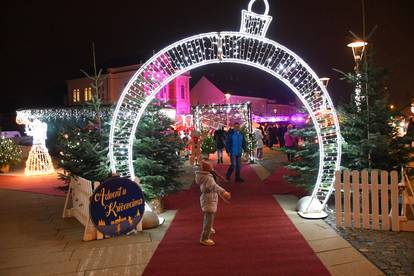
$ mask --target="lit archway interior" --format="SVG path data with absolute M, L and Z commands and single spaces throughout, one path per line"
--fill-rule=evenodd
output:
M 133 157 L 132 148 L 138 124 L 146 108 L 162 87 L 184 72 L 203 66 L 215 63 L 235 63 L 257 68 L 272 75 L 286 85 L 296 94 L 308 111 L 316 130 L 320 153 L 319 171 L 311 199 L 299 214 L 304 217 L 319 217 L 332 193 L 335 170 L 339 170 L 341 151 L 339 122 L 331 98 L 316 73 L 296 54 L 282 45 L 265 37 L 268 28 L 272 19 L 268 14 L 269 8 L 267 1 L 265 0 L 266 9 L 264 14 L 257 14 L 251 10 L 255 0 L 251 0 L 247 10 L 242 11 L 241 27 L 239 32 L 217 32 L 205 33 L 186 38 L 174 43 L 158 52 L 141 67 L 130 80 L 121 95 L 116 107 L 111 124 L 109 150 L 112 171 L 122 176 L 134 178 Z

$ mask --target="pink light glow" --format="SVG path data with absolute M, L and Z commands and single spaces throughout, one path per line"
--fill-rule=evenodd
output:
M 305 119 L 303 114 L 294 114 L 296 115 L 288 116 L 278 116 L 262 117 L 254 115 L 253 117 L 253 121 L 262 123 L 266 122 L 270 122 L 274 123 L 279 122 L 290 122 L 301 123 L 305 122 Z

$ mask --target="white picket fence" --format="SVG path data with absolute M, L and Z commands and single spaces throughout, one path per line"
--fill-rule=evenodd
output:
M 97 231 L 90 218 L 89 206 L 90 202 L 90 198 L 93 193 L 93 187 L 96 188 L 99 184 L 99 182 L 92 183 L 92 182 L 87 180 L 80 177 L 75 178 L 71 178 L 68 192 L 66 198 L 62 218 L 75 217 L 85 228 L 83 239 L 85 241 L 95 240 L 98 239 L 102 239 L 103 235 L 98 231 Z M 73 207 L 69 207 L 71 201 Z
M 414 221 L 407 218 L 407 209 L 414 213 L 411 200 L 413 196 L 412 192 L 412 188 L 407 176 L 403 174 L 403 179 L 400 183 L 397 170 L 392 172 L 373 170 L 369 173 L 366 169 L 361 172 L 344 170 L 343 172 L 336 171 L 335 192 L 336 220 L 337 226 L 381 230 L 404 231 L 414 231 Z M 401 203 L 402 209 L 398 208 Z

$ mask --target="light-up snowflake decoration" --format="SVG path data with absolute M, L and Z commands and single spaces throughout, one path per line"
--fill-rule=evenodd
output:
M 323 209 L 333 190 L 335 170 L 340 169 L 341 148 L 339 122 L 329 94 L 317 75 L 302 59 L 289 49 L 278 43 L 265 37 L 271 21 L 272 17 L 268 15 L 269 9 L 268 1 L 264 0 L 266 8 L 265 14 L 257 14 L 251 10 L 255 0 L 250 0 L 248 11 L 242 10 L 241 28 L 239 32 L 213 32 L 196 35 L 176 42 L 158 52 L 141 67 L 133 76 L 123 91 L 115 109 L 111 126 L 109 147 L 112 171 L 124 176 L 128 176 L 133 179 L 135 175 L 133 164 L 132 148 L 138 124 L 147 106 L 162 88 L 179 75 L 193 69 L 211 64 L 222 63 L 234 63 L 254 67 L 270 74 L 281 81 L 296 94 L 308 111 L 316 130 L 320 152 L 319 172 L 311 200 L 307 206 L 300 214 L 305 217 L 322 217 L 326 216 Z M 162 77 L 156 76 L 162 71 Z M 311 204 L 315 201 L 320 204 Z

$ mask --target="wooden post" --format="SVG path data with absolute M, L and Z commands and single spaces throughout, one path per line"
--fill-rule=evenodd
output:
M 347 170 L 345 170 L 344 173 L 344 207 L 345 227 L 351 227 L 351 209 L 350 190 L 350 172 Z
M 376 170 L 372 170 L 371 173 L 371 189 L 372 209 L 372 226 L 373 230 L 379 230 L 379 210 L 378 191 L 378 171 Z
M 70 180 L 69 186 L 66 197 L 63 211 L 62 218 L 67 218 L 72 216 L 71 211 L 72 210 L 68 209 L 69 198 L 71 197 L 72 183 L 72 177 Z
M 369 229 L 370 227 L 370 220 L 369 213 L 370 215 L 369 194 L 368 171 L 367 170 L 363 170 L 362 173 L 362 198 L 363 224 L 365 229 Z
M 335 199 L 336 219 L 336 223 L 337 227 L 341 226 L 343 225 L 342 220 L 342 190 L 341 177 L 341 173 L 340 171 L 336 171 L 335 174 Z
M 398 196 L 399 198 L 398 183 L 398 175 L 397 171 L 392 171 L 391 174 L 391 219 L 392 231 L 399 231 L 399 203 Z
M 354 170 L 353 172 L 352 170 L 352 176 L 353 196 L 353 215 L 354 227 L 359 229 L 361 227 L 360 222 L 360 188 L 359 177 L 360 175 L 358 171 Z
M 386 171 L 381 171 L 381 221 L 382 225 L 381 229 L 384 230 L 389 230 L 389 216 L 388 211 L 389 213 L 388 198 L 388 172 Z

